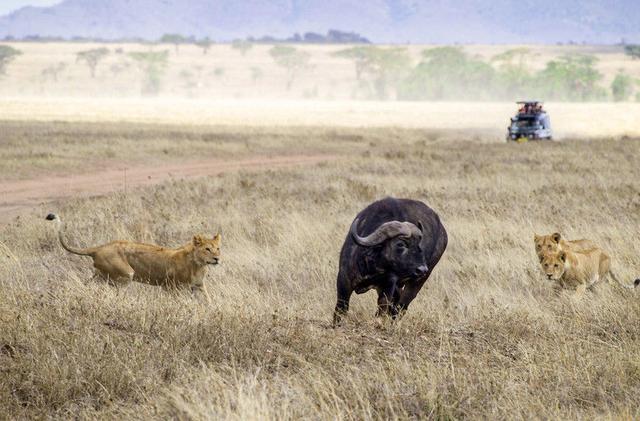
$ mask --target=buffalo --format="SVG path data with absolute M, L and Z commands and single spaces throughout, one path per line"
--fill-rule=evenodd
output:
M 398 199 L 389 197 L 372 203 L 358 214 L 353 222 L 341 250 L 337 280 L 337 303 L 335 308 L 333 322 L 334 326 L 339 324 L 342 316 L 348 311 L 350 298 L 353 292 L 360 294 L 374 288 L 378 294 L 378 303 L 377 316 L 390 316 L 394 319 L 403 314 L 422 287 L 445 251 L 448 241 L 447 233 L 437 213 L 422 202 L 408 199 Z

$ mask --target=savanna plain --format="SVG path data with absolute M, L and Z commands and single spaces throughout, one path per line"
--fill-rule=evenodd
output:
M 640 294 L 604 283 L 580 299 L 568 292 L 557 295 L 540 272 L 533 247 L 533 234 L 560 231 L 568 238 L 588 237 L 610 252 L 618 278 L 630 282 L 640 275 L 640 185 L 640 139 L 633 136 L 568 137 L 556 142 L 509 144 L 493 133 L 467 128 L 441 130 L 405 127 L 255 126 L 33 121 L 26 119 L 0 122 L 3 183 L 61 173 L 78 175 L 101 168 L 215 157 L 225 160 L 301 154 L 323 158 L 316 163 L 281 168 L 231 171 L 207 177 L 169 180 L 140 188 L 119 188 L 97 197 L 68 198 L 26 209 L 0 226 L 0 413 L 3 418 L 351 419 L 566 418 L 637 419 L 640 415 Z M 449 248 L 404 318 L 395 323 L 375 320 L 375 292 L 353 297 L 351 312 L 342 327 L 331 328 L 339 250 L 355 214 L 372 201 L 389 195 L 423 200 L 438 212 L 449 233 Z M 56 211 L 66 223 L 65 237 L 72 245 L 89 246 L 120 238 L 178 247 L 197 233 L 223 235 L 221 264 L 210 269 L 206 281 L 212 303 L 138 284 L 116 289 L 92 280 L 91 260 L 64 252 L 44 214 Z

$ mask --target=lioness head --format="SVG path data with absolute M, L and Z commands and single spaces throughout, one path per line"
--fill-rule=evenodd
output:
M 558 251 L 558 246 L 562 237 L 560 233 L 554 233 L 549 235 L 540 235 L 534 234 L 534 242 L 537 255 L 542 261 L 542 255 L 550 253 L 554 253 Z
M 546 253 L 541 259 L 541 265 L 544 272 L 548 279 L 554 280 L 558 280 L 561 278 L 565 271 L 566 253 L 563 251 L 552 253 Z
M 220 255 L 220 251 L 221 235 L 217 233 L 213 239 L 205 238 L 199 235 L 194 236 L 192 242 L 194 248 L 193 253 L 195 260 L 200 264 L 211 264 L 215 265 L 219 263 Z

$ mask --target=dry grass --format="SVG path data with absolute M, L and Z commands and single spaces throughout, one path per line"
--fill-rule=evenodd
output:
M 195 161 L 213 159 L 224 161 L 260 157 L 302 155 L 325 155 L 364 152 L 367 147 L 359 130 L 349 129 L 338 132 L 333 129 L 310 127 L 293 130 L 284 128 L 185 126 L 170 125 L 89 123 L 4 121 L 0 123 L 2 134 L 0 153 L 0 180 L 30 179 L 48 175 L 83 173 L 138 165 L 148 167 L 165 164 L 191 163 Z M 381 129 L 371 134 L 371 141 L 383 139 L 392 133 L 392 129 Z M 449 135 L 440 131 L 436 136 L 443 137 Z M 413 136 L 420 135 L 415 130 Z
M 475 133 L 437 133 L 423 130 L 379 129 L 361 130 L 357 139 L 349 129 L 325 129 L 323 133 L 345 152 L 342 161 L 293 170 L 230 174 L 196 181 L 174 181 L 133 193 L 70 201 L 55 207 L 69 224 L 68 237 L 73 244 L 89 245 L 117 238 L 151 241 L 172 246 L 188 240 L 193 233 L 223 230 L 223 262 L 208 274 L 212 305 L 135 284 L 121 291 L 87 281 L 91 274 L 88 260 L 62 252 L 47 221 L 27 215 L 0 230 L 0 411 L 12 417 L 238 419 L 273 418 L 365 419 L 410 418 L 640 418 L 640 296 L 605 285 L 580 301 L 567 294 L 555 298 L 548 283 L 540 278 L 532 243 L 533 233 L 559 229 L 571 237 L 589 237 L 610 251 L 619 277 L 630 280 L 640 274 L 640 205 L 638 139 L 606 139 L 520 145 L 474 141 Z M 342 329 L 328 327 L 334 302 L 338 252 L 354 214 L 371 201 L 389 194 L 424 200 L 439 212 L 450 235 L 450 245 L 433 276 L 402 321 L 380 327 L 374 320 L 374 293 L 355 297 L 351 315 Z M 116 131 L 129 132 L 131 127 L 95 126 L 91 139 Z M 300 138 L 300 129 L 280 129 L 282 136 Z M 188 139 L 196 129 L 173 127 Z M 154 151 L 153 141 L 141 136 L 139 141 Z M 311 136 L 300 144 L 310 146 L 318 139 Z M 42 216 L 51 206 L 37 210 Z

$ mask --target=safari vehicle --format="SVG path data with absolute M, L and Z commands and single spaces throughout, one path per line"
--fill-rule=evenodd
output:
M 549 115 L 543 108 L 543 103 L 539 101 L 518 101 L 518 113 L 511 119 L 511 123 L 508 129 L 507 141 L 513 141 L 524 142 L 530 140 L 552 140 L 552 134 Z

